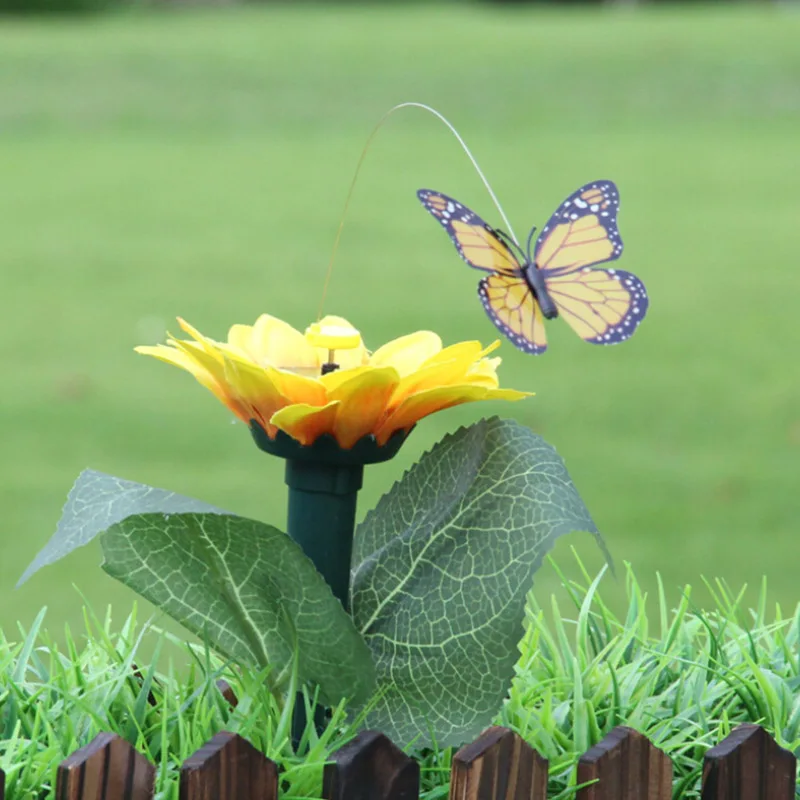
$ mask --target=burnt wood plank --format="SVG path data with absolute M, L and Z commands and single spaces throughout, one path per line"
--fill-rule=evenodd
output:
M 198 750 L 182 764 L 180 776 L 180 800 L 278 800 L 278 778 L 276 765 L 248 742 L 237 734 L 223 731 Z
M 791 752 L 780 747 L 762 727 L 751 724 L 743 724 L 738 727 L 718 745 L 708 750 L 704 759 L 702 800 L 794 800 L 796 784 L 796 758 Z
M 332 762 L 325 765 L 323 776 L 323 799 L 328 800 L 419 800 L 419 765 L 400 750 L 384 735 L 376 731 L 365 731 L 332 755 Z
M 88 744 L 71 755 L 60 764 L 57 771 L 56 800 L 152 800 L 154 788 L 155 767 L 151 764 L 126 741 L 116 734 L 100 733 Z
M 620 726 L 615 728 L 600 742 L 585 753 L 579 760 L 577 772 L 578 785 L 591 781 L 596 781 L 577 792 L 576 800 L 671 800 L 673 765 L 668 756 L 652 744 L 644 735 L 626 726 Z
M 500 726 L 487 729 L 476 741 L 463 747 L 454 755 L 451 770 L 450 800 L 547 800 L 548 762 L 511 730 Z

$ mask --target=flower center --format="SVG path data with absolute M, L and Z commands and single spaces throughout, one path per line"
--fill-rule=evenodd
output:
M 334 351 L 329 349 L 328 354 L 328 362 L 322 364 L 321 369 L 321 374 L 324 375 L 334 371 L 339 368 L 338 364 L 334 363 L 333 358 Z
M 328 361 L 321 366 L 321 374 L 325 375 L 336 370 L 340 367 L 334 360 L 334 350 L 345 350 L 358 348 L 361 344 L 361 335 L 357 330 L 349 326 L 318 323 L 311 324 L 305 331 L 305 336 L 308 342 L 314 347 L 328 350 Z

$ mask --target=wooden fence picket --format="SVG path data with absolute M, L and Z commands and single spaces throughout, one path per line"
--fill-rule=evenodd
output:
M 704 759 L 702 800 L 794 800 L 796 785 L 796 757 L 790 752 L 780 747 L 766 730 L 757 725 L 743 724 L 738 727 L 722 742 L 708 751 Z
M 223 679 L 216 680 L 216 686 L 218 690 L 231 707 L 235 709 L 238 704 L 238 699 L 232 687 Z
M 488 729 L 474 742 L 461 748 L 453 757 L 451 771 L 450 800 L 547 800 L 548 762 L 510 729 L 497 726 Z
M 278 773 L 276 764 L 267 758 L 246 740 L 236 734 L 224 731 L 217 734 L 184 762 L 180 772 L 180 800 L 277 800 L 278 796 Z
M 154 789 L 155 767 L 151 764 L 126 741 L 116 734 L 100 733 L 91 742 L 62 761 L 57 770 L 56 800 L 152 800 Z
M 738 726 L 724 741 L 708 750 L 704 758 L 701 800 L 796 800 L 797 760 L 793 753 L 783 748 L 760 725 L 746 724 Z M 453 754 L 448 800 L 547 800 L 549 762 L 511 730 L 500 726 L 487 729 L 482 735 Z M 639 732 L 620 725 L 579 759 L 576 778 L 581 786 L 575 800 L 671 800 L 673 768 L 670 758 Z M 278 766 L 238 734 L 222 731 L 189 757 L 180 768 L 179 800 L 278 800 L 279 780 Z M 332 755 L 323 772 L 322 800 L 419 800 L 420 766 L 379 731 L 364 731 Z M 57 768 L 55 800 L 154 800 L 156 767 L 117 734 L 100 733 L 87 745 L 66 758 Z M 238 701 L 227 685 L 217 685 L 224 699 L 233 705 Z M 0 769 L 0 800 L 5 799 L 5 774 Z
M 407 756 L 384 735 L 376 731 L 364 731 L 332 755 L 332 762 L 325 765 L 323 776 L 323 799 L 328 800 L 419 800 L 419 764 Z
M 617 726 L 604 739 L 585 753 L 579 760 L 577 772 L 578 785 L 591 781 L 596 782 L 579 790 L 576 800 L 671 800 L 673 766 L 669 757 L 650 742 L 644 735 L 627 726 Z

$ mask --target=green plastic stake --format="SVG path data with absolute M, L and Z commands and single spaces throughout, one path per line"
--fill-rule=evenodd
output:
M 349 610 L 350 571 L 358 492 L 362 488 L 364 465 L 388 460 L 396 454 L 407 437 L 407 432 L 397 431 L 382 448 L 371 435 L 363 438 L 348 450 L 342 450 L 331 435 L 320 436 L 311 446 L 304 446 L 281 431 L 271 440 L 257 421 L 251 420 L 250 431 L 258 447 L 266 452 L 286 459 L 285 481 L 289 489 L 287 533 L 301 548 L 327 582 L 336 598 Z M 293 743 L 296 751 L 307 722 L 302 693 L 299 693 L 295 704 L 292 728 Z M 314 719 L 318 732 L 324 726 L 325 708 L 315 707 Z
M 349 610 L 349 592 L 350 570 L 358 491 L 362 488 L 364 467 L 360 464 L 338 464 L 290 459 L 286 461 L 285 482 L 289 488 L 288 507 L 288 533 L 310 559 L 329 585 L 335 597 Z

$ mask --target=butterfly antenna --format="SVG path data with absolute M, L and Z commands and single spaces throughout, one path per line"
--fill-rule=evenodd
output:
M 512 252 L 516 252 L 522 259 L 521 264 L 528 260 L 525 252 L 515 240 L 511 236 L 501 229 L 497 228 L 491 228 L 494 233 Z
M 525 252 L 526 259 L 528 263 L 532 263 L 533 261 L 531 254 L 531 244 L 534 234 L 537 229 L 536 226 L 533 226 L 530 231 L 527 238 Z
M 317 319 L 321 318 L 330 281 L 334 262 L 345 220 L 355 186 L 365 157 L 375 136 L 383 125 L 392 114 L 401 109 L 408 108 L 419 108 L 433 115 L 446 125 L 462 147 L 488 192 L 503 221 L 510 232 L 513 242 L 519 247 L 512 227 L 501 205 L 477 161 L 456 128 L 439 112 L 426 104 L 410 101 L 396 105 L 384 114 L 373 129 L 367 140 L 357 163 L 356 168 L 345 202 L 341 220 L 335 237 L 332 251 L 325 278 Z

